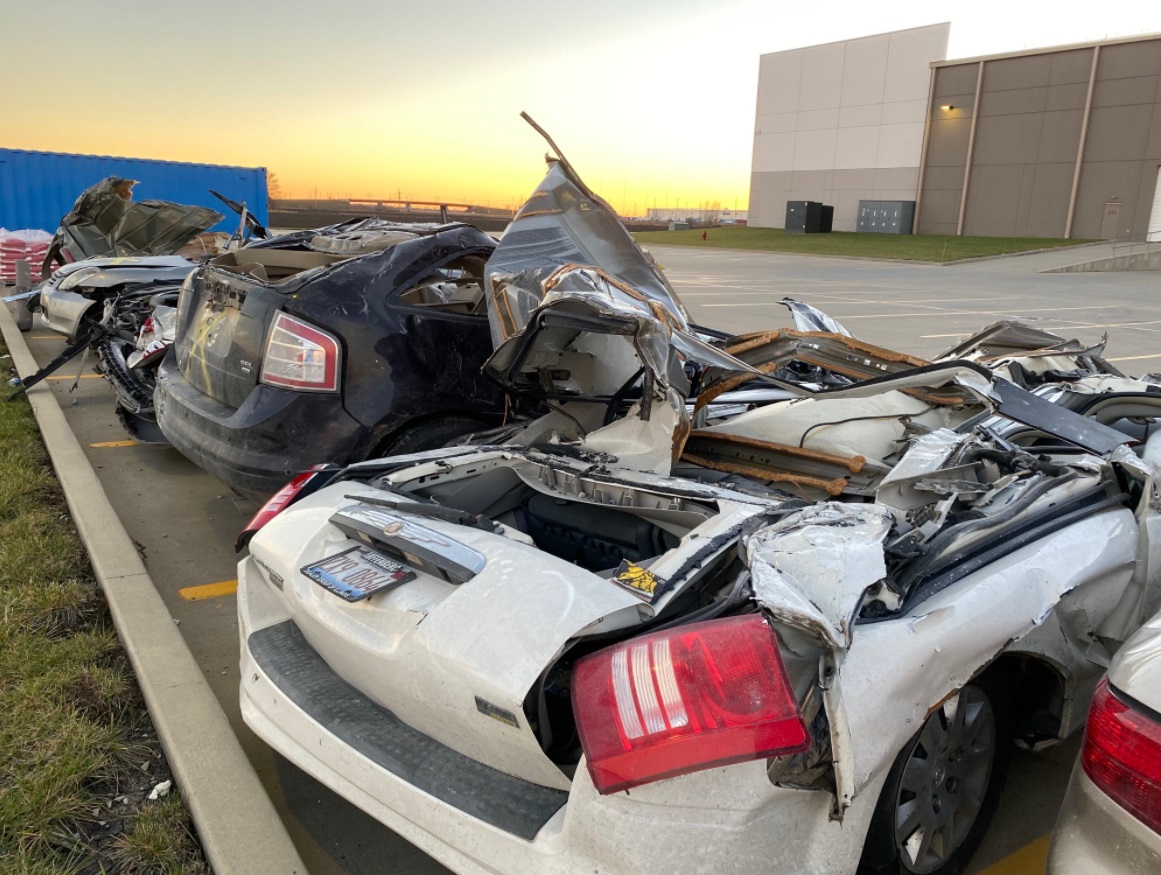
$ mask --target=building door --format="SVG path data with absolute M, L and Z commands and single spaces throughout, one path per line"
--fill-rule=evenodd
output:
M 1161 167 L 1159 167 L 1157 181 L 1155 188 L 1154 197 L 1148 226 L 1147 241 L 1156 241 L 1161 240 Z
M 1104 204 L 1104 211 L 1101 229 L 1101 239 L 1113 239 L 1119 236 L 1121 209 L 1122 211 L 1122 204 L 1118 202 Z

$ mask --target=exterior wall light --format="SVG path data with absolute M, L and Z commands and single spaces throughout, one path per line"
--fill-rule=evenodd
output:
M 944 104 L 940 108 L 945 111 L 950 111 L 955 109 L 954 105 L 948 104 Z

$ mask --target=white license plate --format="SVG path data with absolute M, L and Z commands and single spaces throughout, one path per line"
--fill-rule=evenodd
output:
M 302 573 L 324 588 L 350 602 L 362 600 L 375 593 L 385 591 L 414 579 L 414 572 L 395 562 L 373 551 L 360 547 L 356 547 L 301 568 Z

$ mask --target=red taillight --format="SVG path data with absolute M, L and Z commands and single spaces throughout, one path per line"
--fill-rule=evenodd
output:
M 265 384 L 308 391 L 338 392 L 339 382 L 341 350 L 337 339 L 328 333 L 283 312 L 277 312 L 266 343 L 259 380 Z
M 704 622 L 638 637 L 580 659 L 573 670 L 572 705 L 592 781 L 602 794 L 705 768 L 808 750 L 810 739 L 779 653 L 776 635 L 760 615 L 749 615 Z
M 1087 721 L 1081 759 L 1085 773 L 1108 796 L 1156 832 L 1161 833 L 1161 724 L 1122 701 L 1110 689 L 1106 680 L 1102 680 L 1095 693 Z
M 296 500 L 305 487 L 323 470 L 331 466 L 325 463 L 313 466 L 305 472 L 296 476 L 269 499 L 252 518 L 236 539 L 234 551 L 239 552 L 249 543 L 253 535 Z

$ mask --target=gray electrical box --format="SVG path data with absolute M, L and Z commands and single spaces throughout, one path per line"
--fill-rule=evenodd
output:
M 861 233 L 912 234 L 916 201 L 894 201 L 860 200 L 856 230 Z

